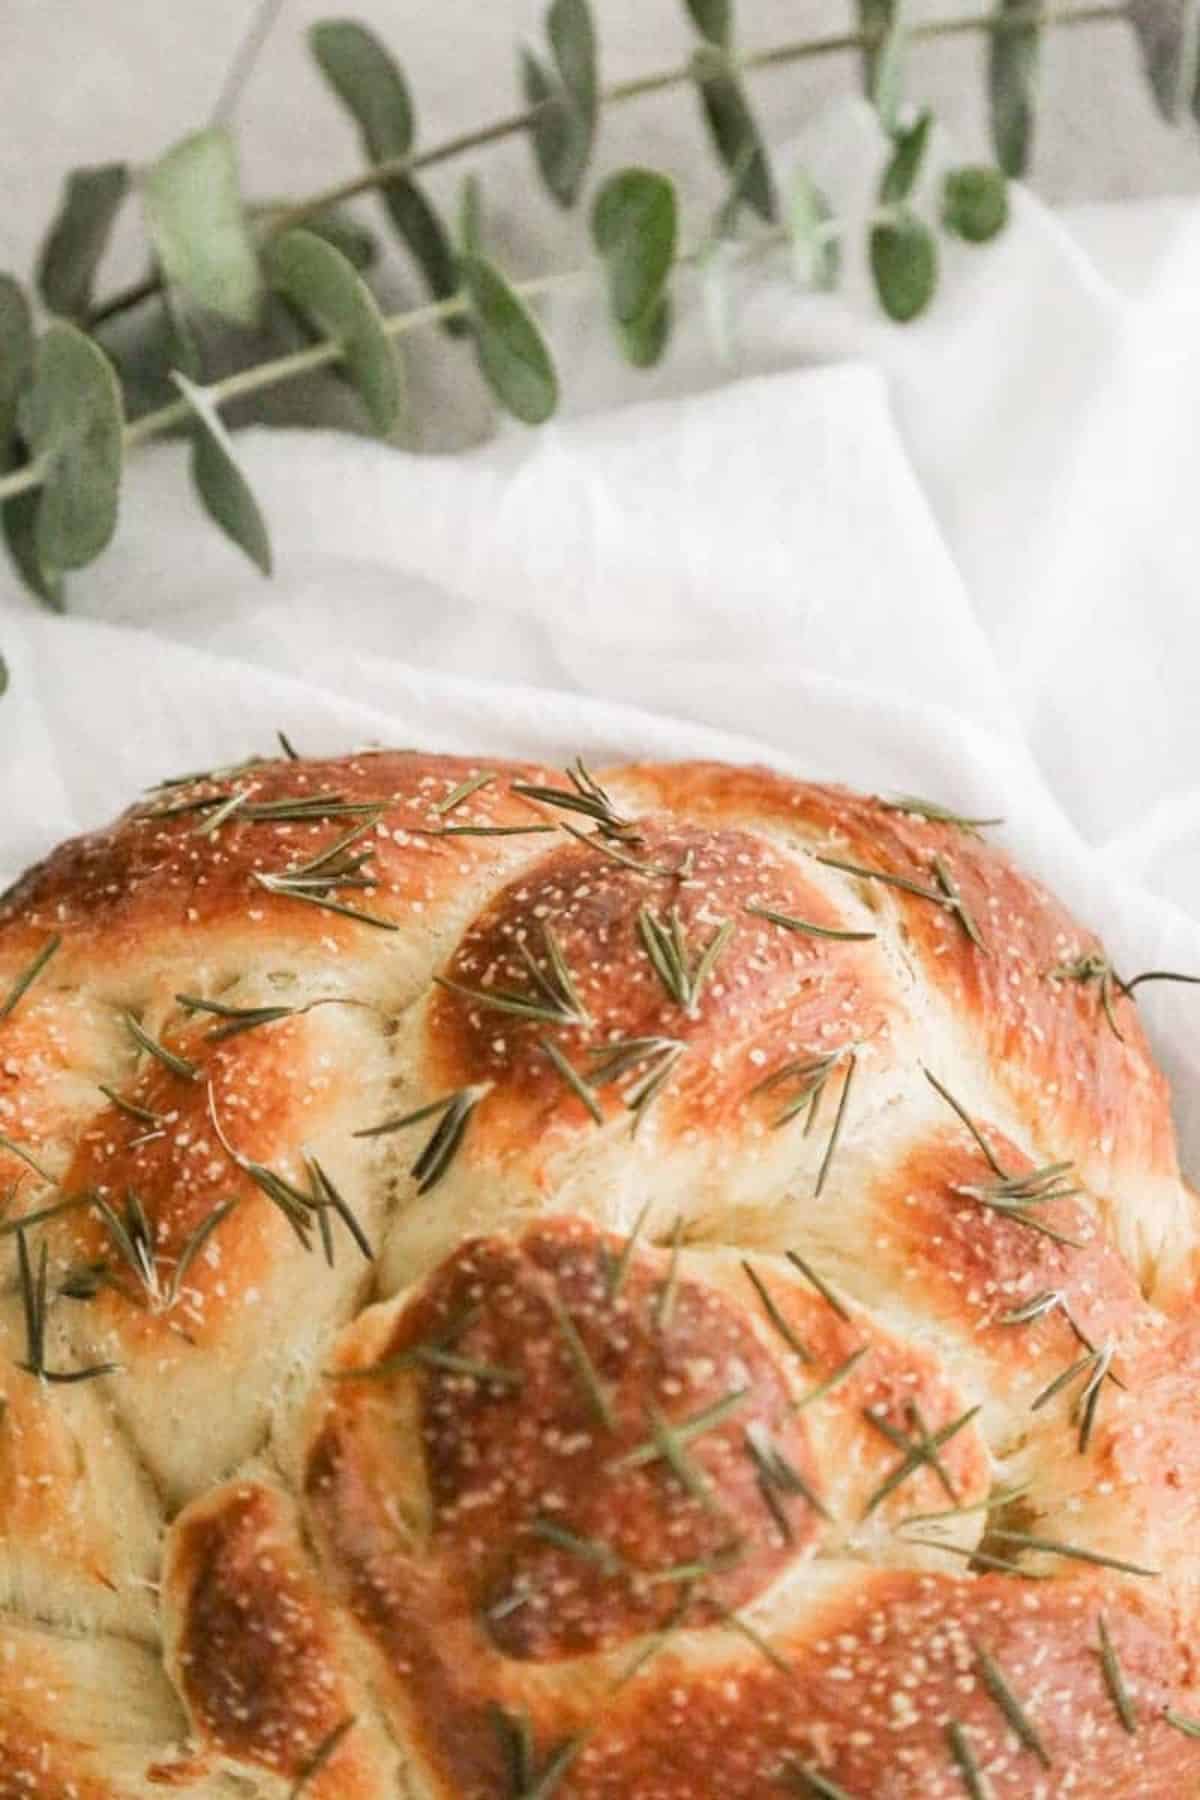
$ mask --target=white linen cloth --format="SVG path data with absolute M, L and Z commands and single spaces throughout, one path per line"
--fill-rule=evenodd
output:
M 724 755 L 1006 815 L 1002 838 L 1101 931 L 1119 969 L 1200 969 L 1200 706 L 1196 705 L 1200 547 L 1200 340 L 1194 303 L 1200 269 L 1200 211 L 1176 204 L 1062 223 L 1019 192 L 1009 233 L 989 249 L 946 248 L 942 289 L 926 319 L 903 330 L 878 319 L 856 253 L 843 295 L 815 300 L 759 270 L 739 289 L 737 366 L 714 363 L 694 294 L 681 294 L 682 333 L 664 368 L 647 377 L 619 371 L 593 296 L 561 302 L 547 316 L 568 390 L 568 413 L 540 434 L 509 428 L 486 448 L 453 458 L 421 457 L 333 434 L 257 430 L 241 438 L 245 466 L 272 528 L 278 574 L 266 584 L 199 514 L 187 490 L 186 451 L 174 445 L 135 458 L 114 548 L 72 585 L 73 617 L 44 616 L 0 573 L 0 643 L 13 677 L 0 711 L 4 814 L 0 875 L 11 874 L 67 833 L 99 823 L 155 777 L 269 748 L 279 726 L 306 752 L 377 741 L 551 758 Z M 1186 1161 L 1200 1171 L 1200 992 L 1163 986 L 1139 996 L 1176 1086 Z M 841 206 L 862 206 L 878 173 L 879 147 L 863 110 L 850 106 L 823 124 L 808 163 Z

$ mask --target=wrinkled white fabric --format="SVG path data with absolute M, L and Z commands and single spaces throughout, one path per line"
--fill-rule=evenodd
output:
M 749 757 L 875 789 L 917 792 L 1008 819 L 1001 836 L 1103 933 L 1118 967 L 1200 969 L 1200 709 L 1195 702 L 1200 552 L 1200 342 L 1193 302 L 1200 274 L 1200 210 L 1178 204 L 1059 220 L 1019 193 L 1011 232 L 988 250 L 948 247 L 936 306 L 906 331 L 878 320 L 856 254 L 838 298 L 805 298 L 780 275 L 738 285 L 736 366 L 716 364 L 694 296 L 681 295 L 682 332 L 667 366 L 647 377 L 618 370 L 591 299 L 560 301 L 548 317 L 570 393 L 564 418 L 538 434 L 508 428 L 487 448 L 454 458 L 422 458 L 334 434 L 255 431 L 242 438 L 245 466 L 271 524 L 278 573 L 266 584 L 198 514 L 187 490 L 186 451 L 172 446 L 136 458 L 115 546 L 73 585 L 71 618 L 42 615 L 0 574 L 0 642 L 13 678 L 0 712 L 5 817 L 0 873 L 12 873 L 64 834 L 99 822 L 153 777 L 266 749 L 280 726 L 307 752 L 373 741 L 543 755 Z M 1140 1002 L 1175 1082 L 1186 1156 L 1200 1168 L 1200 999 L 1190 989 L 1152 988 Z M 878 172 L 878 145 L 861 111 L 849 107 L 821 130 L 810 163 L 841 205 L 862 205 Z

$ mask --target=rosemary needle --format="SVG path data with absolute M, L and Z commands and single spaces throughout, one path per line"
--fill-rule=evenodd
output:
M 0 1022 L 8 1019 L 33 984 L 43 972 L 62 944 L 61 936 L 56 934 L 51 937 L 26 968 L 20 973 L 0 1007 Z

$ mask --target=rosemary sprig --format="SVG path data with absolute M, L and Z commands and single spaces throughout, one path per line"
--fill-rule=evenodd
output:
M 788 1758 L 781 1772 L 792 1788 L 810 1800 L 853 1800 L 853 1796 L 840 1786 L 810 1766 L 801 1764 L 793 1758 Z
M 788 931 L 830 940 L 862 942 L 875 940 L 879 934 L 871 931 L 858 931 L 836 928 L 805 920 L 771 908 L 753 903 L 747 903 L 742 910 L 748 914 L 761 918 Z
M 1114 999 L 1125 992 L 1106 956 L 1101 952 L 1089 952 L 1054 966 L 1047 971 L 1047 978 L 1056 981 L 1072 981 L 1084 987 L 1095 984 L 1097 988 L 1102 1012 L 1113 1034 L 1119 1041 L 1125 1042 L 1116 1019 Z
M 871 1494 L 864 1509 L 863 1518 L 867 1518 L 898 1488 L 918 1470 L 928 1467 L 936 1476 L 952 1502 L 957 1506 L 960 1497 L 939 1454 L 940 1449 L 971 1422 L 981 1410 L 978 1404 L 930 1435 L 916 1403 L 910 1403 L 907 1410 L 912 1436 L 907 1436 L 893 1427 L 887 1419 L 871 1408 L 863 1408 L 863 1418 L 896 1448 L 904 1452 L 903 1459 Z
M 644 861 L 634 856 L 621 847 L 617 840 L 606 838 L 599 833 L 589 834 L 572 825 L 569 821 L 563 819 L 557 824 L 559 829 L 604 858 L 643 876 L 671 879 L 683 879 L 683 871 Z
M 512 1800 L 550 1800 L 587 1741 L 588 1733 L 584 1732 L 567 1739 L 552 1754 L 539 1776 L 536 1770 L 536 1753 L 531 1722 L 525 1712 L 511 1714 L 494 1702 L 489 1710 L 493 1728 L 499 1739 L 506 1768 L 508 1789 Z
M 250 797 L 251 789 L 242 789 L 222 798 L 217 798 L 211 807 L 207 801 L 194 802 L 187 810 L 202 811 L 207 815 L 194 830 L 194 836 L 213 837 L 229 819 L 235 817 L 246 805 Z
M 163 1122 L 163 1115 L 129 1100 L 108 1085 L 98 1084 L 99 1090 L 112 1105 L 135 1120 L 154 1129 L 159 1127 Z
M 856 1349 L 827 1377 L 793 1402 L 793 1410 L 798 1411 L 824 1398 L 843 1384 L 850 1376 L 858 1365 L 868 1353 L 871 1345 L 863 1345 Z
M 560 1049 L 549 1038 L 542 1038 L 538 1043 L 562 1080 L 581 1102 L 597 1125 L 602 1126 L 604 1122 L 604 1114 L 591 1086 L 569 1061 Z
M 1165 1721 L 1175 1729 L 1191 1739 L 1200 1739 L 1200 1720 L 1194 1719 L 1180 1713 L 1174 1709 L 1167 1707 L 1162 1715 Z
M 588 1732 L 582 1732 L 566 1740 L 551 1756 L 539 1777 L 530 1785 L 525 1786 L 514 1796 L 514 1800 L 551 1800 L 551 1796 L 556 1793 L 571 1766 L 584 1748 L 588 1737 Z
M 0 1134 L 0 1151 L 16 1157 L 43 1181 L 54 1186 L 54 1178 L 35 1158 L 31 1152 L 21 1144 L 4 1134 Z
M 743 1259 L 741 1264 L 743 1271 L 753 1287 L 770 1323 L 792 1352 L 804 1363 L 812 1363 L 813 1355 L 787 1321 L 763 1280 L 748 1260 Z
M 148 1032 L 131 1011 L 124 1010 L 121 1016 L 128 1031 L 141 1050 L 148 1054 L 170 1072 L 181 1079 L 192 1081 L 197 1079 L 199 1072 L 198 1066 L 186 1058 L 170 1050 Z
M 993 1489 L 981 1499 L 935 1511 L 908 1515 L 897 1524 L 896 1531 L 907 1530 L 915 1525 L 944 1523 L 949 1520 L 991 1511 L 1018 1499 L 1030 1491 L 1032 1482 L 1024 1482 L 1000 1489 Z
M 152 794 L 204 784 L 213 785 L 240 775 L 251 769 L 262 767 L 269 759 L 256 755 L 252 755 L 238 762 L 209 770 L 196 771 L 160 780 L 145 791 Z
M 524 1376 L 517 1370 L 461 1355 L 446 1347 L 444 1342 L 434 1341 L 419 1344 L 373 1364 L 355 1368 L 327 1371 L 327 1378 L 338 1381 L 349 1380 L 382 1379 L 420 1366 L 470 1378 L 478 1382 L 515 1391 L 524 1385 Z
M 592 1022 L 577 988 L 555 932 L 549 922 L 542 922 L 543 949 L 548 967 L 543 967 L 529 950 L 523 939 L 518 941 L 517 948 L 531 980 L 533 990 L 528 993 L 501 987 L 473 988 L 443 976 L 433 977 L 437 985 L 479 1006 L 528 1020 L 557 1025 L 589 1026 Z
M 96 1364 L 72 1371 L 53 1371 L 46 1366 L 45 1343 L 48 1309 L 48 1245 L 42 1243 L 36 1277 L 30 1259 L 23 1221 L 16 1231 L 20 1288 L 26 1340 L 26 1356 L 15 1365 L 37 1379 L 53 1384 L 70 1385 L 118 1372 L 118 1365 L 111 1363 Z
M 419 1196 L 428 1193 L 448 1172 L 461 1146 L 475 1109 L 490 1090 L 490 1084 L 480 1084 L 456 1091 L 408 1113 L 354 1133 L 355 1138 L 371 1138 L 388 1135 L 439 1114 L 437 1126 L 412 1165 L 409 1172 L 416 1181 Z
M 939 853 L 933 857 L 933 867 L 935 878 L 948 906 L 975 947 L 986 953 L 987 946 L 953 876 L 952 872 L 943 856 Z
M 816 854 L 816 861 L 862 880 L 875 880 L 936 904 L 953 915 L 973 944 L 984 950 L 986 946 L 946 863 L 940 855 L 934 857 L 932 866 L 936 885 L 930 886 L 890 871 L 876 869 L 823 854 Z
M 1045 1769 L 1052 1767 L 1052 1760 L 1034 1722 L 1015 1692 L 998 1660 L 977 1642 L 973 1646 L 981 1676 L 985 1686 L 1013 1731 L 1025 1748 L 1032 1752 Z
M 903 1540 L 906 1544 L 942 1552 L 965 1560 L 972 1566 L 1010 1575 L 1016 1578 L 1032 1581 L 1050 1579 L 1048 1575 L 1023 1568 L 1017 1561 L 982 1550 L 977 1546 L 965 1546 L 942 1538 L 906 1535 Z
M 119 1213 L 98 1193 L 94 1198 L 93 1204 L 120 1259 L 132 1273 L 152 1310 L 160 1310 L 164 1296 L 158 1273 L 154 1230 L 147 1217 L 140 1197 L 131 1189 L 126 1195 L 123 1212 Z
M 306 1763 L 289 1793 L 289 1800 L 298 1800 L 320 1772 L 328 1766 L 340 1745 L 357 1723 L 356 1716 L 347 1716 L 327 1734 Z
M 1121 979 L 1103 951 L 1092 951 L 1059 964 L 1047 971 L 1047 978 L 1059 981 L 1073 981 L 1083 986 L 1094 984 L 1098 987 L 1101 1010 L 1111 1030 L 1119 1041 L 1125 1042 L 1116 1020 L 1114 1000 L 1117 996 L 1132 999 L 1136 988 L 1144 983 L 1162 981 L 1193 985 L 1200 984 L 1200 976 L 1165 970 L 1149 970 L 1127 980 Z
M 200 1013 L 210 1015 L 219 1021 L 204 1034 L 211 1042 L 222 1042 L 246 1032 L 293 1017 L 299 1017 L 323 1005 L 354 1004 L 335 997 L 317 999 L 298 1006 L 279 1004 L 242 1007 L 179 992 L 175 997 L 177 1004 L 190 1014 Z
M 62 1200 L 16 1219 L 0 1222 L 0 1238 L 21 1233 L 27 1229 L 73 1210 L 93 1205 L 95 1196 L 89 1191 L 69 1196 Z
M 1081 1191 L 1077 1186 L 1069 1184 L 1067 1177 L 1074 1171 L 1071 1162 L 1063 1161 L 1019 1174 L 1012 1174 L 1002 1165 L 979 1127 L 945 1085 L 926 1068 L 923 1072 L 927 1080 L 963 1123 L 993 1171 L 995 1179 L 987 1183 L 954 1185 L 953 1191 L 1064 1245 L 1079 1248 L 1078 1242 L 1033 1215 L 1030 1209 L 1047 1202 L 1071 1197 Z
M 1100 1643 L 1100 1657 L 1105 1683 L 1123 1728 L 1129 1735 L 1136 1735 L 1138 1728 L 1137 1712 L 1103 1614 L 1098 1614 L 1098 1631 Z
M 661 1459 L 670 1461 L 670 1456 L 664 1447 L 663 1438 L 667 1433 L 678 1448 L 685 1448 L 698 1438 L 726 1422 L 749 1398 L 749 1388 L 731 1391 L 696 1413 L 673 1425 L 659 1417 L 662 1430 L 654 1432 L 649 1439 L 607 1465 L 614 1472 L 645 1466 Z
M 217 1114 L 211 1081 L 207 1091 L 208 1113 L 219 1143 L 231 1160 L 280 1211 L 292 1229 L 305 1252 L 312 1249 L 310 1234 L 315 1207 L 313 1198 L 276 1171 L 246 1156 L 235 1148 L 226 1135 Z
M 36 955 L 28 966 L 19 974 L 0 1007 L 0 1022 L 9 1018 L 29 989 L 43 972 L 62 945 L 62 935 L 54 934 Z
M 1001 817 L 971 817 L 914 795 L 902 794 L 879 799 L 878 803 L 883 811 L 907 814 L 922 818 L 929 822 L 954 826 L 973 836 L 978 836 L 983 828 L 1003 825 L 1004 821 Z
M 780 1086 L 795 1082 L 799 1084 L 797 1090 L 788 1100 L 783 1109 L 772 1122 L 775 1130 L 786 1125 L 802 1111 L 806 1111 L 805 1136 L 813 1128 L 828 1081 L 851 1049 L 848 1045 L 826 1053 L 816 1054 L 787 1062 L 756 1083 L 749 1091 L 750 1098 L 762 1093 L 770 1093 Z
M 374 1261 L 374 1252 L 370 1242 L 355 1214 L 334 1183 L 328 1172 L 314 1155 L 305 1158 L 312 1194 L 310 1203 L 317 1212 L 318 1223 L 321 1227 L 328 1264 L 333 1267 L 332 1241 L 327 1229 L 329 1212 L 333 1213 L 339 1218 L 364 1259 L 369 1262 Z
M 568 1310 L 557 1293 L 551 1293 L 549 1302 L 553 1318 L 562 1337 L 580 1387 L 597 1420 L 606 1431 L 616 1431 L 616 1421 L 608 1394 L 578 1329 Z
M 787 1514 L 778 1496 L 800 1497 L 827 1522 L 832 1516 L 812 1486 L 799 1472 L 760 1425 L 752 1424 L 744 1434 L 745 1444 L 757 1471 L 761 1491 L 785 1539 L 790 1542 L 794 1535 Z
M 289 761 L 301 761 L 300 753 L 296 750 L 290 737 L 281 729 L 276 729 L 276 738 L 283 758 Z
M 774 1648 L 767 1639 L 738 1612 L 718 1604 L 715 1608 L 717 1615 L 726 1629 L 734 1631 L 744 1638 L 775 1668 L 790 1678 L 795 1672 L 792 1666 L 783 1655 Z
M 719 925 L 703 949 L 694 952 L 688 943 L 685 929 L 677 908 L 673 907 L 666 921 L 655 914 L 649 906 L 641 906 L 638 915 L 638 932 L 647 955 L 670 999 L 690 1015 L 695 1016 L 700 995 L 734 930 L 733 920 L 726 920 Z
M 1115 1354 L 1116 1345 L 1109 1341 L 1102 1347 L 1089 1349 L 1067 1369 L 1054 1378 L 1033 1400 L 1030 1410 L 1037 1411 L 1080 1376 L 1087 1374 L 1087 1381 L 1076 1403 L 1073 1415 L 1079 1422 L 1079 1454 L 1085 1453 L 1089 1444 L 1104 1383 L 1110 1376 L 1110 1366 Z
M 849 1056 L 845 1075 L 833 1125 L 814 1188 L 814 1197 L 820 1198 L 840 1139 L 852 1084 L 857 1067 L 857 1055 L 852 1051 Z
M 637 824 L 618 813 L 609 795 L 591 774 L 580 757 L 565 772 L 571 785 L 566 789 L 517 781 L 511 784 L 511 792 L 546 805 L 586 817 L 596 825 L 600 836 L 605 838 L 638 841 Z
M 319 907 L 368 926 L 391 931 L 399 929 L 396 922 L 346 903 L 333 897 L 347 888 L 372 888 L 375 883 L 361 872 L 374 853 L 370 849 L 351 855 L 347 854 L 351 847 L 378 822 L 380 811 L 374 806 L 368 816 L 310 859 L 275 872 L 254 871 L 251 878 L 266 891 Z
M 1060 1540 L 1046 1538 L 1015 1530 L 997 1527 L 988 1531 L 989 1538 L 1041 1553 L 1079 1561 L 1144 1578 L 1158 1578 L 1160 1571 L 1119 1559 L 1082 1547 L 1073 1546 Z
M 972 1747 L 965 1727 L 959 1721 L 951 1720 L 945 1726 L 947 1744 L 971 1800 L 993 1800 L 993 1790 L 986 1778 Z
M 178 1301 L 189 1270 L 212 1235 L 238 1205 L 238 1199 L 234 1198 L 220 1204 L 209 1213 L 189 1236 L 181 1248 L 171 1276 L 166 1299 L 166 1309 L 170 1310 Z
M 477 793 L 494 783 L 497 778 L 495 771 L 484 770 L 466 779 L 455 787 L 442 801 L 433 804 L 432 811 L 439 816 L 444 817 L 454 811 Z
M 436 828 L 410 828 L 412 834 L 437 839 L 449 837 L 510 837 L 527 835 L 552 834 L 558 829 L 552 825 L 509 825 L 505 826 L 472 824 L 446 825 Z
M 543 1516 L 538 1516 L 529 1527 L 530 1535 L 599 1568 L 603 1573 L 613 1576 L 624 1572 L 627 1566 L 624 1559 L 609 1545 L 600 1540 L 580 1535 Z
M 820 1274 L 797 1251 L 789 1249 L 784 1253 L 787 1259 L 807 1280 L 836 1315 L 848 1324 L 852 1322 L 851 1315 L 844 1304 Z
M 615 1302 L 620 1295 L 631 1266 L 636 1247 L 653 1203 L 649 1198 L 643 1205 L 617 1257 L 611 1259 L 607 1265 L 607 1289 L 610 1302 Z
M 641 1067 L 644 1072 L 622 1092 L 623 1102 L 632 1116 L 635 1135 L 652 1102 L 666 1085 L 687 1047 L 681 1040 L 667 1037 L 617 1039 L 607 1044 L 591 1048 L 587 1054 L 595 1060 L 590 1079 L 593 1086 L 602 1086 L 619 1081 L 627 1074 Z

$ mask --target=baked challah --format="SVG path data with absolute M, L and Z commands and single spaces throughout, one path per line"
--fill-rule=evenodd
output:
M 752 769 L 691 765 L 567 771 L 393 751 L 306 761 L 288 754 L 161 785 L 109 830 L 62 846 L 0 903 L 0 1800 L 304 1795 L 306 1800 L 737 1800 L 1200 1795 L 1200 1349 L 1198 1208 L 1179 1174 L 1165 1082 L 1150 1057 L 1134 998 L 1093 936 L 984 838 L 985 825 L 914 799 L 877 800 Z

